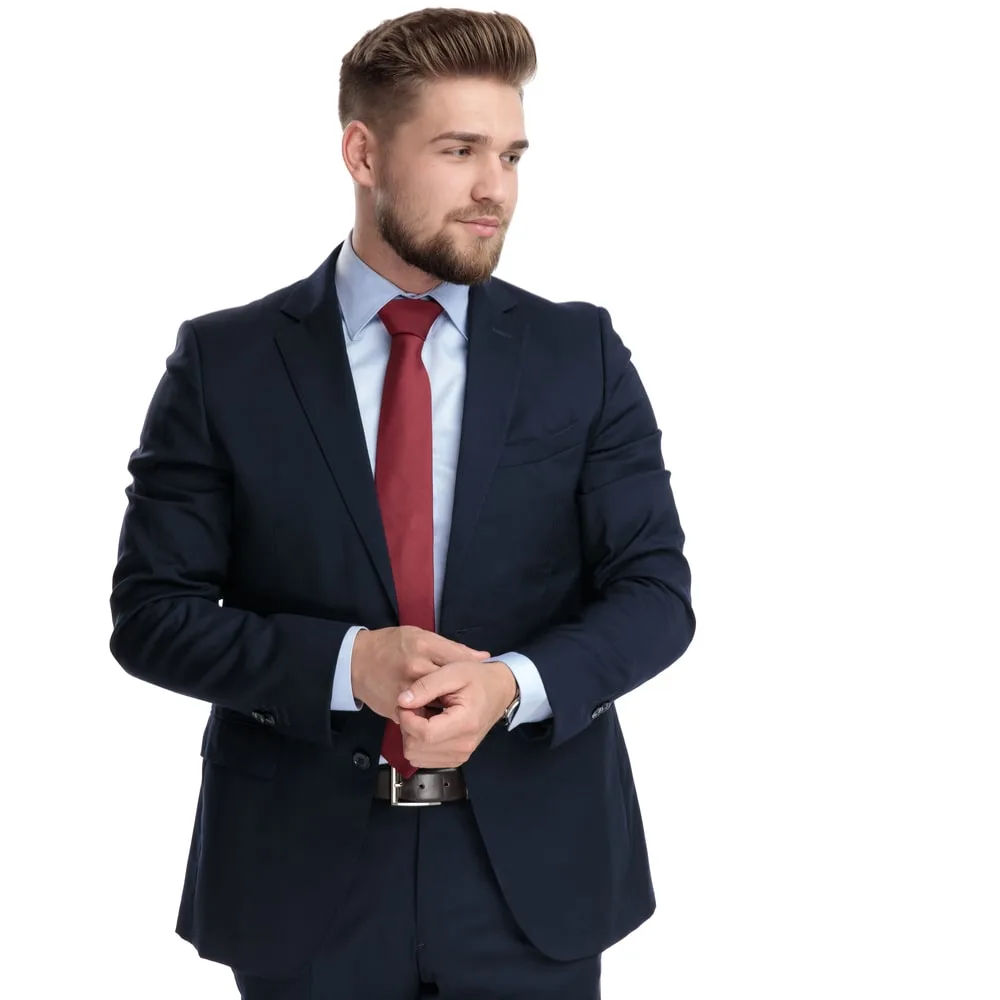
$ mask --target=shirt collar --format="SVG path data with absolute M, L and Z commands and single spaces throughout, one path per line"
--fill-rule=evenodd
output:
M 353 228 L 343 245 L 336 262 L 335 286 L 348 337 L 351 342 L 359 339 L 370 322 L 387 303 L 398 296 L 420 298 L 425 296 L 404 292 L 393 283 L 376 272 L 357 256 L 352 245 Z M 443 282 L 425 294 L 437 301 L 463 336 L 467 339 L 466 322 L 468 308 L 469 286 L 447 282 Z

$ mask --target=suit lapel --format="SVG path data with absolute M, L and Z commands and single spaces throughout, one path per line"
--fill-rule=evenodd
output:
M 398 609 L 389 556 L 351 370 L 348 361 L 334 276 L 341 243 L 313 275 L 294 287 L 282 305 L 282 312 L 296 321 L 274 337 L 289 376 L 333 478 L 362 539 L 398 619 Z M 503 286 L 492 280 L 471 287 L 467 320 L 468 346 L 466 384 L 453 510 L 438 629 L 442 633 L 449 627 L 448 610 L 457 603 L 464 560 L 505 438 L 518 385 L 523 347 L 524 322 L 510 313 L 516 302 Z
M 464 563 L 480 512 L 496 466 L 511 416 L 520 374 L 524 339 L 524 321 L 511 311 L 516 302 L 503 286 L 492 280 L 471 287 L 467 324 L 468 352 L 465 394 L 451 528 L 448 546 L 438 631 L 444 632 L 451 627 L 449 613 L 460 597 Z
M 398 608 L 387 547 L 353 379 L 348 360 L 334 278 L 336 260 L 341 248 L 341 243 L 313 275 L 295 287 L 282 306 L 282 312 L 299 321 L 275 337 L 290 377 L 322 453 L 398 618 Z

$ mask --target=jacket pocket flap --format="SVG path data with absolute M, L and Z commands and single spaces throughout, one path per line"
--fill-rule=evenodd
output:
M 280 752 L 275 736 L 257 723 L 236 722 L 213 714 L 210 718 L 203 739 L 201 753 L 206 760 L 218 765 L 264 778 L 272 778 L 276 770 Z
M 511 441 L 506 441 L 501 450 L 498 464 L 502 466 L 528 464 L 544 460 L 569 450 L 584 443 L 586 435 L 586 424 L 582 421 L 577 421 L 553 433 L 548 433 L 541 437 Z

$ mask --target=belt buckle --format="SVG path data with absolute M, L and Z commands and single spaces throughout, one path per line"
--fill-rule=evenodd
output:
M 390 796 L 389 801 L 391 806 L 408 807 L 414 807 L 441 806 L 443 802 L 425 801 L 404 802 L 399 799 L 399 790 L 404 779 L 401 778 L 396 768 L 390 764 Z

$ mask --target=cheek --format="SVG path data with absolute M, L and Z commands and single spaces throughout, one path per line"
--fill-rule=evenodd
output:
M 439 178 L 429 175 L 423 184 L 418 186 L 412 191 L 410 204 L 418 221 L 427 225 L 440 227 L 456 210 L 456 206 L 463 204 L 458 194 L 452 190 L 452 185 Z

